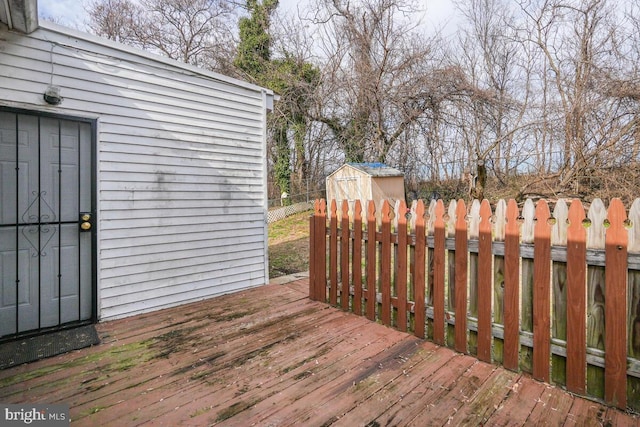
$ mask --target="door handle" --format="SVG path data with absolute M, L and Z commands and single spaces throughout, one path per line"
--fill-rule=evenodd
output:
M 80 231 L 83 232 L 87 232 L 91 230 L 93 217 L 91 213 L 87 212 L 81 212 L 79 215 L 79 219 Z

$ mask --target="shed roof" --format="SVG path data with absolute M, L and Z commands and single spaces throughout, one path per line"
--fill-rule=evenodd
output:
M 404 174 L 399 170 L 382 163 L 376 162 L 371 163 L 347 163 L 348 165 L 353 167 L 371 176 L 376 177 L 391 177 L 404 176 Z

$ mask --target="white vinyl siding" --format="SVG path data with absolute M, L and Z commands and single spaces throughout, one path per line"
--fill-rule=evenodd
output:
M 98 304 L 100 318 L 107 319 L 122 317 L 210 297 L 266 283 L 265 192 L 265 93 L 261 88 L 45 22 L 38 30 L 28 35 L 1 30 L 0 43 L 0 104 L 98 120 L 97 150 Z M 63 102 L 56 107 L 45 104 L 41 96 L 50 83 L 59 87 Z

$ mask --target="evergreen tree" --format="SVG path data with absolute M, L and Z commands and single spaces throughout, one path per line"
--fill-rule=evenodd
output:
M 306 62 L 297 60 L 294 56 L 285 53 L 284 58 L 272 59 L 271 55 L 272 41 L 269 31 L 271 17 L 278 5 L 278 0 L 247 0 L 246 7 L 251 16 L 240 19 L 239 24 L 240 41 L 235 66 L 244 73 L 245 77 L 260 85 L 272 90 L 281 97 L 276 111 L 270 115 L 269 122 L 270 132 L 273 138 L 273 155 L 274 179 L 281 192 L 291 193 L 291 146 L 289 142 L 289 133 L 293 135 L 295 155 L 296 161 L 294 165 L 299 183 L 306 178 L 308 167 L 304 143 L 307 129 L 310 92 L 318 85 L 320 73 L 317 68 Z

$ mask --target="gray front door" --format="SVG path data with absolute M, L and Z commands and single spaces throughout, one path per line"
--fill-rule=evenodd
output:
M 94 123 L 90 122 L 0 109 L 0 270 L 1 278 L 0 313 L 0 338 L 94 320 L 95 315 L 93 267 L 94 223 L 92 202 L 93 186 L 92 162 Z

